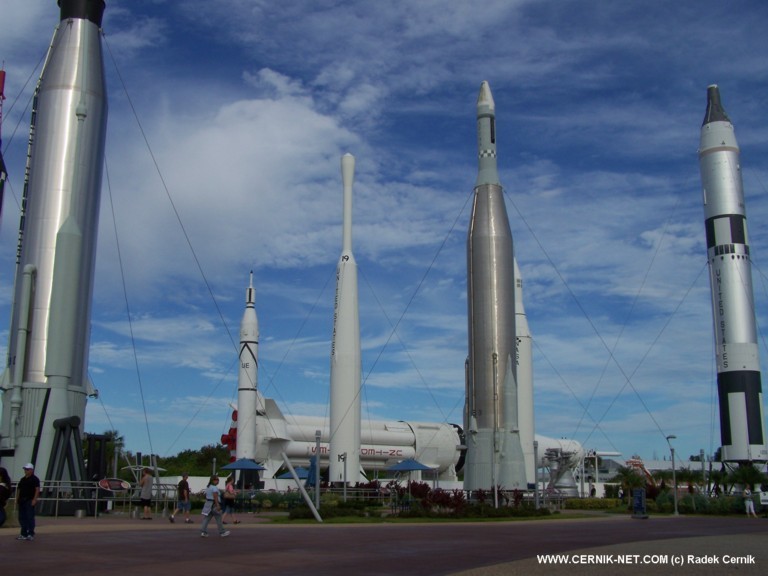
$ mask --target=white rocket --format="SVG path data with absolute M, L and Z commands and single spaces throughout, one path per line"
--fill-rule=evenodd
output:
M 701 129 L 699 159 L 703 193 L 707 249 L 712 297 L 722 449 L 721 461 L 743 463 L 768 461 L 768 446 L 766 442 L 761 381 L 746 214 L 738 147 L 733 126 L 722 106 L 718 86 L 708 86 L 706 114 Z
M 516 257 L 514 263 L 515 293 L 516 360 L 518 420 L 519 433 L 524 457 L 526 479 L 528 484 L 533 483 L 535 475 L 534 448 L 535 428 L 533 378 L 532 339 L 523 302 L 522 279 Z
M 91 305 L 107 115 L 107 95 L 104 77 L 100 30 L 105 4 L 103 0 L 60 0 L 60 23 L 56 29 L 34 98 L 30 137 L 29 178 L 23 193 L 14 299 L 6 369 L 2 378 L 2 423 L 0 429 L 0 465 L 16 474 L 24 463 L 33 462 L 41 479 L 51 479 L 62 470 L 77 477 L 79 470 L 57 466 L 58 472 L 49 470 L 58 433 L 53 423 L 67 423 L 69 430 L 82 431 L 87 396 L 93 392 L 87 374 Z
M 286 454 L 294 465 L 308 465 L 316 452 L 316 431 L 320 432 L 320 467 L 328 467 L 330 481 L 334 483 L 353 483 L 366 480 L 361 470 L 372 472 L 382 471 L 404 459 L 416 458 L 434 470 L 441 480 L 455 480 L 463 459 L 461 429 L 453 424 L 403 421 L 374 421 L 367 419 L 362 425 L 360 414 L 361 360 L 357 276 L 356 264 L 352 250 L 352 192 L 354 173 L 354 157 L 346 153 L 341 160 L 343 188 L 343 220 L 342 251 L 338 261 L 330 376 L 330 421 L 322 417 L 284 415 L 273 399 L 256 394 L 258 406 L 246 406 L 239 395 L 237 417 L 237 453 L 240 458 L 242 422 L 255 417 L 257 435 L 254 459 L 265 467 L 264 479 L 273 478 L 283 465 L 282 453 Z M 248 304 L 241 328 L 256 321 L 249 319 Z M 241 344 L 241 383 L 244 375 Z
M 360 481 L 361 407 L 360 389 L 361 385 L 361 356 L 357 268 L 352 249 L 352 188 L 354 176 L 355 159 L 350 153 L 342 155 L 341 164 L 343 187 L 343 227 L 342 250 L 337 266 L 333 332 L 330 367 L 330 446 L 329 483 L 354 483 Z
M 251 272 L 249 283 L 246 293 L 246 303 L 240 327 L 239 367 L 238 378 L 238 410 L 236 452 L 237 459 L 245 458 L 252 459 L 256 458 L 258 394 L 258 349 L 259 331 L 258 320 L 255 308 L 255 290 L 253 286 L 253 272 Z

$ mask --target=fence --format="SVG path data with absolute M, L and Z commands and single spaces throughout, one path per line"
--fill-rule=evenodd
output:
M 105 512 L 117 512 L 133 515 L 140 513 L 139 495 L 140 487 L 136 485 L 124 490 L 109 490 L 99 486 L 98 482 L 88 481 L 75 482 L 73 481 L 42 482 L 36 512 L 43 516 L 62 516 L 85 515 L 96 516 Z M 177 495 L 177 485 L 165 484 L 154 484 L 152 506 L 156 514 L 167 511 L 171 513 L 174 509 Z M 15 509 L 15 498 L 10 498 L 8 504 L 13 504 Z M 12 486 L 12 493 L 15 493 L 15 482 Z

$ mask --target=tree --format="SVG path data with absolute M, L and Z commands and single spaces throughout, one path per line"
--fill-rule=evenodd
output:
M 744 486 L 749 485 L 756 489 L 758 489 L 764 484 L 768 483 L 768 477 L 753 465 L 749 464 L 742 464 L 728 475 L 728 480 L 731 484 Z
M 640 488 L 646 486 L 646 479 L 638 473 L 635 469 L 629 467 L 621 466 L 617 470 L 617 472 L 611 481 L 620 483 L 625 496 L 629 496 L 633 488 Z
M 220 444 L 207 445 L 198 450 L 185 450 L 179 453 L 175 456 L 164 458 L 161 465 L 166 469 L 165 475 L 180 475 L 185 472 L 193 476 L 210 476 L 213 470 L 213 463 L 215 459 L 217 469 L 228 463 L 230 459 L 230 455 L 227 447 Z

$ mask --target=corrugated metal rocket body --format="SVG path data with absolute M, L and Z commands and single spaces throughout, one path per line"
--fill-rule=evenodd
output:
M 89 384 L 87 374 L 90 316 L 107 114 L 107 102 L 100 37 L 101 20 L 105 6 L 103 0 L 61 0 L 61 21 L 55 32 L 35 98 L 32 123 L 28 186 L 25 190 L 21 222 L 14 305 L 9 341 L 7 375 L 4 379 L 1 455 L 3 466 L 16 471 L 27 460 L 37 464 L 37 476 L 45 478 L 54 435 L 53 420 L 77 415 L 83 421 Z
M 352 249 L 352 189 L 354 176 L 355 158 L 350 154 L 345 154 L 341 160 L 343 187 L 343 234 L 342 251 L 337 267 L 337 273 L 330 375 L 331 402 L 330 407 L 330 440 L 329 481 L 333 483 L 344 482 L 346 469 L 346 483 L 355 483 L 360 480 L 361 406 L 360 392 L 361 384 L 361 356 L 357 268 Z
M 258 381 L 258 351 L 259 331 L 258 320 L 255 308 L 255 290 L 253 286 L 253 275 L 251 271 L 249 285 L 246 292 L 246 304 L 240 326 L 239 370 L 238 375 L 238 412 L 236 454 L 237 459 L 245 458 L 250 459 L 256 459 L 257 441 Z
M 699 158 L 703 192 L 707 249 L 713 305 L 714 334 L 716 347 L 722 452 L 722 460 L 733 462 L 767 461 L 768 457 L 764 425 L 762 392 L 746 216 L 738 147 L 733 127 L 721 104 L 718 86 L 708 87 L 707 111 L 701 130 Z
M 496 163 L 495 106 L 488 83 L 483 81 L 477 103 L 479 166 L 467 244 L 469 348 L 467 375 L 466 421 L 467 445 L 464 484 L 466 490 L 489 489 L 496 484 L 506 489 L 526 488 L 525 468 L 518 423 L 518 393 L 516 379 L 516 352 L 514 254 L 512 237 Z

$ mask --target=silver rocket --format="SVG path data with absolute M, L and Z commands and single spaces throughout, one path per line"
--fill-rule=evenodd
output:
M 23 195 L 13 309 L 6 369 L 2 381 L 3 405 L 0 446 L 0 463 L 10 471 L 20 469 L 24 462 L 36 463 L 36 475 L 50 479 L 48 467 L 56 434 L 54 421 L 83 422 L 87 395 L 93 391 L 87 376 L 91 305 L 107 115 L 107 101 L 100 36 L 100 29 L 105 4 L 103 0 L 60 0 L 60 17 L 34 97 L 30 138 L 29 176 Z
M 526 489 L 527 483 L 518 420 L 518 394 L 516 378 L 515 282 L 513 241 L 497 169 L 495 119 L 495 106 L 489 85 L 485 80 L 481 85 L 477 105 L 478 155 L 479 165 L 467 243 L 469 350 L 466 375 L 465 427 L 467 448 L 463 488 L 469 490 L 490 489 L 497 485 L 505 489 Z
M 352 191 L 355 163 L 354 156 L 347 153 L 342 156 L 341 164 L 343 187 L 343 225 L 342 250 L 337 266 L 334 318 L 330 370 L 330 429 L 329 482 L 354 484 L 360 480 L 361 409 L 360 389 L 361 385 L 361 356 L 357 266 L 352 250 Z
M 249 285 L 246 291 L 246 304 L 240 326 L 240 339 L 238 385 L 236 455 L 237 459 L 255 459 L 257 446 L 257 411 L 259 406 L 258 395 L 258 351 L 259 331 L 258 320 L 255 308 L 255 290 L 253 286 L 253 273 L 251 271 Z
M 739 156 L 740 152 L 734 133 L 734 128 L 721 103 L 718 86 L 708 86 L 706 112 L 701 131 L 700 147 L 698 152 L 703 193 L 707 250 L 712 298 L 722 450 L 721 461 L 743 463 L 768 460 L 764 423 L 762 393 L 746 215 Z

